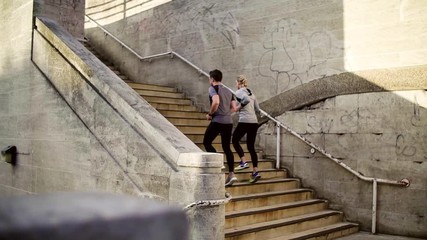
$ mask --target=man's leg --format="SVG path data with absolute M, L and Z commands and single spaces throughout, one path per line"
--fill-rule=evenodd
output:
M 220 126 L 217 124 L 219 123 L 211 122 L 208 126 L 205 132 L 203 142 L 204 147 L 207 152 L 216 152 L 215 148 L 212 145 L 213 142 L 220 132 Z

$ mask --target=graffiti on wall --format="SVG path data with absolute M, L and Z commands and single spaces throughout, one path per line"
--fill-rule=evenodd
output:
M 333 119 L 325 118 L 318 119 L 316 116 L 308 116 L 307 121 L 309 132 L 316 132 L 325 133 L 329 133 L 332 127 L 333 123 Z
M 264 53 L 260 57 L 258 66 L 260 75 L 272 80 L 276 84 L 277 94 L 290 88 L 308 81 L 309 80 L 326 76 L 326 65 L 328 60 L 339 47 L 333 45 L 331 35 L 324 31 L 316 31 L 311 33 L 303 32 L 297 21 L 292 19 L 283 18 L 270 26 L 265 27 L 265 40 L 263 44 Z
M 415 155 L 417 152 L 417 148 L 409 144 L 410 143 L 406 140 L 404 135 L 402 134 L 398 134 L 396 138 L 396 144 L 395 149 L 396 147 L 396 152 L 397 156 L 411 157 Z
M 412 126 L 417 127 L 427 127 L 427 119 L 426 117 L 422 117 L 423 113 L 425 113 L 425 109 L 420 106 L 417 99 L 417 96 L 414 96 L 413 107 L 413 115 L 411 118 L 411 122 Z
M 217 4 L 212 4 L 207 6 L 200 3 L 198 4 L 194 4 L 190 6 L 185 6 L 173 12 L 167 14 L 157 13 L 154 14 L 156 21 L 160 26 L 156 31 L 165 33 L 170 36 L 175 36 L 187 32 L 196 32 L 200 34 L 200 39 L 207 46 L 213 46 L 219 44 L 216 42 L 211 42 L 218 40 L 218 35 L 225 45 L 229 45 L 234 50 L 238 44 L 240 32 L 239 24 L 233 13 L 228 11 L 220 12 L 214 12 L 213 10 Z M 172 44 L 181 45 L 176 42 Z M 185 42 L 186 46 L 188 43 L 186 40 Z M 191 39 L 194 41 L 199 39 Z

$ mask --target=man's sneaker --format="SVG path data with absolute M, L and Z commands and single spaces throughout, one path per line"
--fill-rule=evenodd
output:
M 231 186 L 235 181 L 236 183 L 237 179 L 234 175 L 233 177 L 228 176 L 226 181 L 225 186 Z
M 260 179 L 261 177 L 261 176 L 257 171 L 256 173 L 252 173 L 250 178 L 249 181 L 250 183 L 254 183 Z
M 249 164 L 246 162 L 241 161 L 239 165 L 240 166 L 238 166 L 234 169 L 237 171 L 242 170 L 248 168 L 249 168 Z

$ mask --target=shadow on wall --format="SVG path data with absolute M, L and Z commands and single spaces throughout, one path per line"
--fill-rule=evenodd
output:
M 132 1 L 128 0 L 120 0 L 118 1 L 110 1 L 92 5 L 86 8 L 86 13 L 101 21 L 105 24 L 113 23 L 117 21 L 123 20 L 134 15 L 147 11 L 154 8 L 158 6 L 172 1 L 173 0 L 136 0 Z M 89 3 L 90 1 L 85 0 Z
M 341 95 L 366 93 L 371 92 L 406 91 L 407 90 L 420 90 L 427 89 L 427 78 L 419 73 L 427 71 L 427 65 L 422 66 L 377 70 L 370 70 L 361 72 L 349 73 L 343 73 L 314 80 L 291 89 L 275 96 L 261 103 L 260 107 L 265 110 L 273 116 L 279 116 L 287 111 L 299 109 L 329 98 Z

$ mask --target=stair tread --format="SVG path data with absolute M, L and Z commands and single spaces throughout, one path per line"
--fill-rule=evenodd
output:
M 286 170 L 282 169 L 272 169 L 274 168 L 269 169 L 265 168 L 266 169 L 258 169 L 259 174 L 260 173 L 265 172 L 286 172 Z M 251 168 L 251 167 L 243 170 L 237 171 L 235 171 L 235 175 L 237 173 L 247 173 L 249 174 L 253 172 Z
M 175 109 L 173 108 L 179 109 L 179 111 L 185 112 L 189 111 L 193 111 L 197 108 L 195 106 L 186 104 L 187 105 L 180 104 L 162 103 L 156 103 L 154 102 L 152 103 L 153 107 L 154 107 L 159 110 L 166 110 Z M 194 133 L 197 135 L 202 135 L 205 133 Z
M 182 100 L 191 101 L 191 99 L 182 97 L 178 98 L 166 96 L 151 96 L 139 94 L 140 96 L 154 99 L 165 99 Z M 177 103 L 172 103 L 175 104 Z
M 334 232 L 351 228 L 356 227 L 358 228 L 358 224 L 347 222 L 339 222 L 341 223 L 337 223 L 321 227 L 295 233 L 288 235 L 270 239 L 271 240 L 300 240 L 307 239 L 318 236 Z
M 139 90 L 144 90 L 148 87 L 158 87 L 164 89 L 165 89 L 165 91 L 166 92 L 172 92 L 177 93 L 176 89 L 172 87 L 159 85 L 154 84 L 140 83 L 135 82 L 131 81 L 124 81 L 128 84 L 133 88 Z M 166 89 L 168 89 L 171 91 L 167 91 Z
M 225 230 L 225 236 L 228 237 L 239 235 L 246 233 L 254 232 L 262 230 L 267 229 L 278 227 L 286 225 L 289 225 L 300 222 L 334 215 L 338 214 L 342 214 L 341 212 L 333 210 L 326 210 L 313 213 L 305 214 L 297 216 L 270 221 L 259 223 L 252 224 L 244 226 L 237 227 L 233 227 Z
M 269 196 L 273 196 L 289 194 L 305 192 L 312 192 L 312 190 L 310 189 L 302 188 L 299 188 L 295 189 L 286 190 L 278 191 L 274 191 L 259 193 L 248 194 L 237 196 L 233 196 L 232 201 L 240 201 L 250 199 L 260 198 Z
M 255 183 L 243 182 L 237 182 L 230 186 L 225 187 L 228 188 L 230 188 L 242 186 L 247 186 L 247 185 L 251 186 L 263 184 L 270 184 L 275 183 L 288 182 L 299 181 L 299 179 L 295 178 L 278 178 L 276 179 L 267 179 L 263 180 L 263 179 L 260 180 Z
M 247 209 L 226 212 L 226 218 L 230 218 L 238 216 L 249 215 L 256 213 L 266 212 L 270 211 L 274 211 L 282 209 L 292 208 L 294 207 L 305 206 L 317 203 L 325 203 L 328 201 L 321 199 L 307 199 L 309 200 L 304 200 L 277 204 L 260 207 Z
M 183 119 L 198 120 L 202 120 L 206 121 L 206 119 L 205 114 L 200 112 L 194 111 L 187 111 L 183 113 L 183 111 L 175 111 L 175 112 L 180 115 L 174 115 L 174 113 L 164 112 L 169 110 L 159 110 L 166 118 L 171 119 Z
M 274 162 L 270 159 L 258 158 L 258 163 L 261 162 Z M 251 162 L 252 164 L 252 160 L 248 159 L 250 160 L 245 161 L 250 164 Z M 240 161 L 235 159 L 235 163 L 238 164 L 236 163 L 240 163 Z M 218 151 L 218 153 L 224 153 L 219 151 Z M 223 162 L 226 163 L 226 161 Z

